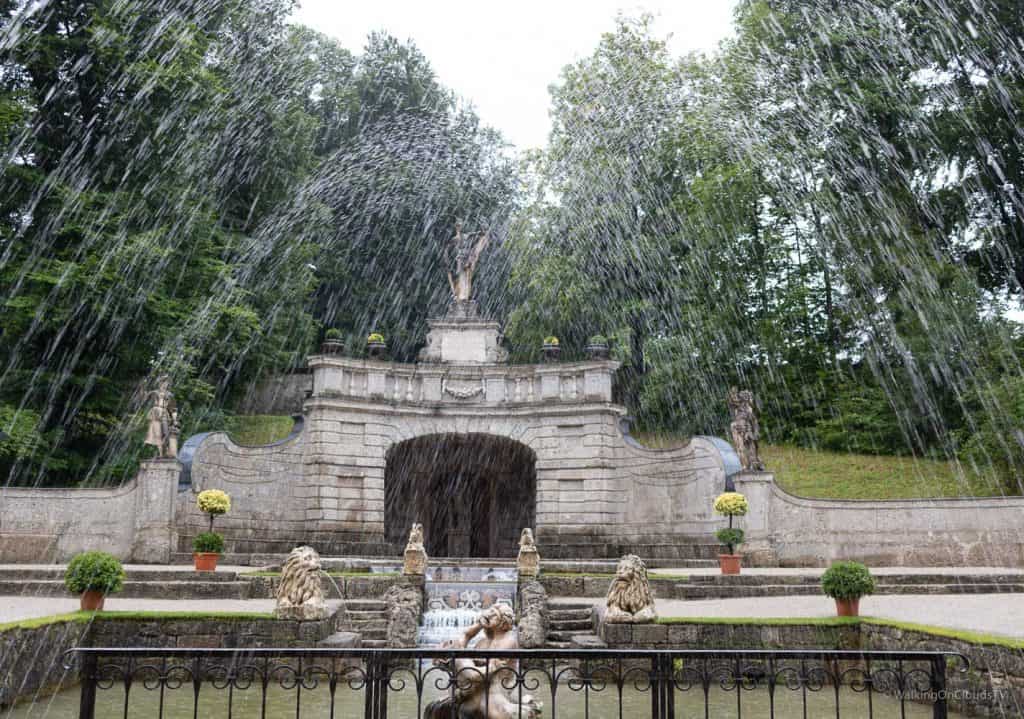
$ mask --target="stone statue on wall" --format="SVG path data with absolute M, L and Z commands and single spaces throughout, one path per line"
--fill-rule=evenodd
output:
M 649 583 L 646 565 L 637 555 L 626 555 L 619 560 L 616 575 L 609 588 L 606 600 L 606 609 L 604 621 L 610 623 L 651 623 L 657 619 L 655 604 Z
M 318 553 L 310 546 L 299 546 L 292 550 L 282 568 L 281 581 L 276 594 L 275 617 L 281 619 L 316 620 L 326 618 L 330 611 L 326 604 L 321 579 L 321 562 Z
M 408 542 L 404 551 L 403 575 L 421 576 L 425 574 L 427 563 L 427 556 L 424 545 L 423 527 L 421 523 L 414 523 L 411 528 Z
M 458 303 L 466 303 L 471 300 L 472 284 L 472 279 L 480 257 L 489 242 L 489 233 L 463 234 L 461 220 L 456 225 L 456 234 L 445 247 L 445 263 L 448 270 L 448 277 L 453 298 Z
M 739 390 L 733 386 L 729 393 L 728 402 L 732 420 L 730 426 L 734 447 L 739 457 L 742 469 L 746 471 L 764 471 L 765 467 L 759 456 L 759 423 L 757 418 L 753 393 L 749 390 Z
M 161 458 L 176 458 L 178 450 L 178 438 L 180 430 L 177 408 L 172 394 L 170 390 L 170 377 L 162 374 L 157 381 L 157 389 L 149 393 L 152 404 L 147 414 L 148 427 L 144 443 L 157 448 L 156 457 Z
M 517 572 L 520 577 L 537 577 L 540 571 L 540 556 L 535 544 L 531 528 L 523 528 L 521 535 L 517 560 Z
M 518 664 L 514 658 L 472 658 L 436 659 L 435 664 L 445 666 L 452 675 L 455 686 L 454 697 L 446 691 L 445 696 L 428 705 L 423 715 L 425 719 L 447 719 L 453 716 L 487 719 L 538 719 L 542 707 L 532 696 L 524 694 L 513 697 Z M 459 640 L 444 643 L 441 648 L 454 649 L 466 648 L 472 639 L 483 631 L 484 637 L 476 642 L 473 649 L 513 650 L 519 648 L 512 607 L 498 602 L 482 612 Z

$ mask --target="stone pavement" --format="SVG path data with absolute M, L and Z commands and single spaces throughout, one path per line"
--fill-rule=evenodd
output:
M 980 594 L 954 595 L 891 595 L 863 597 L 860 604 L 860 615 L 920 624 L 1020 638 L 1024 638 L 1024 604 L 1019 594 Z M 786 596 L 707 600 L 655 600 L 660 617 L 718 617 L 729 618 L 752 617 L 768 618 L 793 617 L 835 617 L 834 601 L 825 596 Z M 573 598 L 564 601 L 603 603 L 603 598 L 584 599 Z
M 106 599 L 104 609 L 111 611 L 164 611 L 219 612 L 273 612 L 275 601 L 271 599 L 241 600 L 170 600 L 119 598 L 113 596 Z M 79 610 L 79 601 L 78 597 L 56 598 L 31 598 L 19 596 L 0 596 L 0 624 L 27 619 L 74 612 Z

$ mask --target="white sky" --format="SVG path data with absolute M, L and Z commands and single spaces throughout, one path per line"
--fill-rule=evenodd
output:
M 558 80 L 561 67 L 592 52 L 602 33 L 612 29 L 618 10 L 632 16 L 646 10 L 656 15 L 655 33 L 670 37 L 670 47 L 677 56 L 692 50 L 712 50 L 731 30 L 732 10 L 736 0 L 649 0 L 639 3 L 620 0 L 521 0 L 514 2 L 451 0 L 302 0 L 294 19 L 338 40 L 348 49 L 359 53 L 370 30 L 385 30 L 402 40 L 412 38 L 430 61 L 441 82 L 472 103 L 485 123 L 499 129 L 509 141 L 522 148 L 544 146 L 549 128 L 547 87 Z

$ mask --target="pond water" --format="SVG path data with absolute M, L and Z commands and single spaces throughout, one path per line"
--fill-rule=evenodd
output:
M 838 716 L 844 719 L 932 718 L 932 706 L 907 702 L 903 715 L 899 701 L 886 695 L 859 693 L 844 687 L 839 694 L 839 714 L 835 710 L 835 692 L 831 687 L 815 692 L 808 691 L 806 713 L 802 705 L 802 692 L 778 689 L 774 702 L 774 716 L 778 719 L 800 719 Z M 623 690 L 621 715 L 614 685 L 600 691 L 572 691 L 567 684 L 558 684 L 556 711 L 552 711 L 550 685 L 538 674 L 539 688 L 533 694 L 543 705 L 542 719 L 554 717 L 562 719 L 640 719 L 651 714 L 650 694 L 630 687 Z M 188 685 L 163 693 L 163 718 L 168 719 L 186 719 L 195 716 L 208 719 L 260 717 L 263 698 L 258 685 L 243 691 L 216 691 L 206 684 L 200 692 L 198 710 L 194 715 L 192 688 Z M 298 693 L 274 686 L 268 689 L 266 700 L 266 719 L 295 719 L 297 704 L 302 719 L 326 719 L 331 716 L 329 695 L 326 686 Z M 122 687 L 98 692 L 96 717 L 106 719 L 126 716 L 130 719 L 154 719 L 160 716 L 160 692 L 144 690 L 137 684 L 130 693 L 125 715 L 125 694 Z M 710 691 L 707 716 L 722 719 L 769 718 L 771 709 L 767 689 L 760 688 L 738 693 L 715 688 Z M 73 719 L 78 716 L 79 690 L 71 688 L 32 704 L 22 705 L 3 715 L 5 719 Z M 418 707 L 414 688 L 389 693 L 388 714 L 390 719 L 414 719 L 422 715 L 423 706 L 442 695 L 427 682 L 422 704 Z M 339 686 L 335 699 L 333 717 L 344 718 L 363 716 L 364 693 Z M 703 694 L 697 691 L 676 692 L 676 718 L 705 717 Z M 949 717 L 963 716 L 951 711 Z

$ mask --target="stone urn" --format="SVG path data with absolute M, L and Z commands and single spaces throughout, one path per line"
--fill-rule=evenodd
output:
M 589 358 L 593 360 L 608 360 L 610 352 L 608 345 L 592 344 L 588 344 L 585 349 Z
M 373 332 L 367 339 L 367 353 L 370 358 L 375 359 L 381 359 L 386 355 L 387 349 L 387 345 L 382 335 Z
M 83 592 L 80 597 L 80 608 L 84 611 L 102 611 L 105 599 L 105 594 L 99 590 L 90 589 Z
M 338 339 L 325 339 L 321 344 L 321 353 L 327 355 L 341 354 L 343 351 L 344 344 L 342 340 Z
M 718 557 L 720 566 L 721 574 L 726 575 L 736 575 L 740 574 L 741 568 L 741 555 L 737 554 L 719 554 Z
M 559 360 L 561 349 L 558 339 L 554 337 L 547 337 L 542 345 L 542 355 L 545 362 L 555 362 Z
M 608 343 L 605 337 L 599 335 L 590 338 L 585 348 L 588 357 L 593 360 L 608 360 L 610 352 Z
M 218 561 L 220 554 L 213 552 L 194 552 L 193 555 L 195 571 L 203 571 L 212 572 L 216 570 Z

